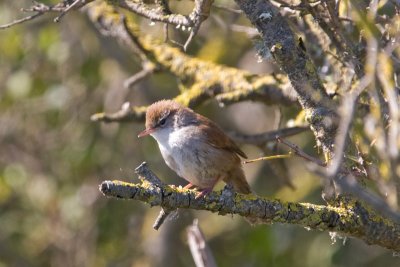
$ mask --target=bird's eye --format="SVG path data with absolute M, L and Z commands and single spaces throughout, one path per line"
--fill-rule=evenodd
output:
M 166 118 L 162 118 L 159 122 L 160 127 L 161 126 L 164 126 L 166 122 Z

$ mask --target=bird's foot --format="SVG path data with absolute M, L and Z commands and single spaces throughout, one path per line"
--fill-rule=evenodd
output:
M 202 189 L 196 196 L 195 199 L 201 198 L 201 197 L 205 196 L 211 192 L 212 192 L 212 188 L 204 188 L 206 189 Z
M 193 184 L 189 183 L 187 185 L 182 188 L 185 189 L 189 189 L 194 186 Z

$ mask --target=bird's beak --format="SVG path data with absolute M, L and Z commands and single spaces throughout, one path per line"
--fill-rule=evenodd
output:
M 138 134 L 138 138 L 146 136 L 154 132 L 156 130 L 153 128 L 148 128 L 150 129 L 145 129 L 145 130 Z

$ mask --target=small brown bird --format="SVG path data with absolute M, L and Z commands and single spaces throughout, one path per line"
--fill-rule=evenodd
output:
M 213 187 L 221 180 L 230 185 L 238 192 L 245 194 L 251 193 L 249 185 L 246 181 L 239 156 L 247 158 L 246 154 L 213 122 L 207 118 L 171 100 L 161 100 L 149 106 L 146 115 L 146 129 L 139 134 L 138 137 L 150 135 L 157 141 L 162 155 L 167 165 L 181 177 L 187 180 L 190 183 L 184 188 L 189 188 L 195 186 L 201 190 L 197 197 L 200 197 L 212 191 Z

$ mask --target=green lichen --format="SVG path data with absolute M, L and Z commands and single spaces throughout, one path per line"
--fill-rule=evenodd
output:
M 310 76 L 314 76 L 316 75 L 316 71 L 314 63 L 310 60 L 312 59 L 308 59 L 307 61 L 306 59 L 305 68 L 306 72 L 309 73 Z
M 136 187 L 136 184 L 134 184 L 118 180 L 112 180 L 112 184 L 113 182 L 114 184 L 126 187 Z

